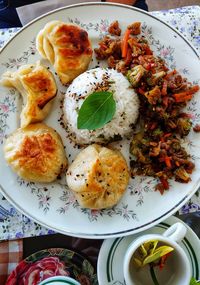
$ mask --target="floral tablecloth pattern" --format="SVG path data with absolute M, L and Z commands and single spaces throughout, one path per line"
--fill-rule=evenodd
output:
M 31 220 L 27 217 L 22 214 L 18 211 L 0 194 L 0 240 L 3 240 L 43 235 L 55 233 L 53 231 L 45 228 Z M 200 6 L 189 6 L 175 9 L 151 12 L 151 14 L 157 17 L 166 22 L 175 28 L 185 36 L 193 45 L 200 52 Z M 193 212 L 200 211 L 200 191 L 198 190 L 191 200 L 186 204 L 179 210 L 179 214 L 185 214 Z M 18 28 L 10 28 L 8 29 L 0 29 L 0 48 L 20 29 Z

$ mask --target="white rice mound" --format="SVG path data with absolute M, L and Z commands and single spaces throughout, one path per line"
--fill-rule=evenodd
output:
M 70 132 L 73 139 L 79 144 L 101 143 L 113 140 L 117 137 L 127 137 L 131 134 L 133 126 L 137 119 L 139 111 L 139 100 L 137 95 L 124 75 L 113 69 L 96 68 L 87 71 L 78 76 L 69 86 L 65 95 L 64 104 L 64 119 L 66 126 Z M 79 129 L 77 127 L 77 123 L 78 111 L 86 98 L 96 90 L 95 88 L 98 83 L 101 84 L 105 78 L 111 83 L 108 91 L 113 92 L 113 96 L 116 103 L 116 111 L 112 120 L 101 128 L 95 130 Z

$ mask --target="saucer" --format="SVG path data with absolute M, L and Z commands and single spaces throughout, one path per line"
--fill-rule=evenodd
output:
M 123 263 L 124 255 L 129 245 L 133 240 L 141 235 L 141 233 L 136 234 L 124 237 L 112 239 L 108 239 L 104 241 L 100 250 L 98 259 L 97 272 L 98 279 L 99 285 L 125 285 L 123 274 Z M 153 233 L 154 234 L 161 234 L 174 223 L 179 222 L 183 223 L 187 228 L 187 233 L 185 237 L 180 244 L 180 245 L 184 250 L 189 259 L 191 267 L 192 275 L 195 279 L 200 279 L 200 243 L 199 239 L 189 226 L 188 226 L 176 217 L 172 216 L 171 217 L 157 225 L 152 228 L 142 232 L 142 235 Z
M 20 262 L 15 269 L 8 278 L 13 278 L 13 285 L 18 285 L 18 280 L 26 267 L 33 272 L 37 263 L 45 259 L 46 260 L 56 257 L 63 266 L 62 269 L 63 274 L 58 274 L 60 275 L 72 277 L 78 281 L 82 284 L 97 285 L 97 278 L 94 267 L 92 265 L 87 259 L 78 253 L 74 251 L 68 249 L 60 248 L 52 248 L 48 249 L 41 250 L 32 254 Z M 50 262 L 45 261 L 42 266 L 43 270 L 42 274 L 44 274 L 45 269 L 46 271 L 45 264 L 46 264 L 48 271 L 50 265 L 50 272 L 54 265 Z M 16 276 L 16 272 L 17 274 L 17 279 Z

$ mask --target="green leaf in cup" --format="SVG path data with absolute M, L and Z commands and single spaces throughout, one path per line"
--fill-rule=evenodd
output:
M 112 92 L 104 91 L 100 91 L 98 92 L 94 92 L 87 97 L 83 103 L 79 111 L 77 121 L 77 125 L 78 129 L 83 129 L 94 130 L 102 127 L 107 123 L 112 120 L 116 110 L 116 103 L 113 97 L 113 93 Z
M 142 258 L 146 256 L 147 256 L 147 251 L 144 245 L 145 244 L 142 244 L 139 249 L 140 250 L 140 254 Z
M 149 254 L 153 254 L 157 246 L 158 242 L 157 240 L 150 240 L 152 241 L 145 242 L 143 245 Z
M 168 256 L 170 252 L 171 252 L 175 249 L 170 246 L 166 245 L 164 245 L 158 246 L 158 241 L 156 240 L 150 240 L 150 241 L 143 243 L 136 251 L 133 257 L 133 261 L 135 265 L 139 268 L 141 268 L 147 265 L 149 265 L 150 270 L 150 274 L 154 285 L 159 285 L 159 283 L 157 279 L 155 274 L 154 269 L 155 266 L 159 266 L 161 268 L 163 267 Z M 193 285 L 192 283 L 189 285 Z
M 143 243 L 139 248 L 138 251 L 138 255 L 133 257 L 133 259 L 138 266 L 144 266 L 151 263 L 158 262 L 160 259 L 162 257 L 174 250 L 172 247 L 165 245 L 164 245 L 157 247 L 158 243 L 158 241 L 154 240 Z
M 168 246 L 161 246 L 157 248 L 156 248 L 154 252 L 152 253 L 154 254 L 149 254 L 143 261 L 143 265 L 149 264 L 150 263 L 155 262 L 161 258 L 163 256 L 174 250 L 172 247 Z
M 143 265 L 141 260 L 137 258 L 134 258 L 134 262 L 137 267 L 142 267 Z

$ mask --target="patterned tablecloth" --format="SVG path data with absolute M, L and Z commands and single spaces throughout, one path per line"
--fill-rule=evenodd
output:
M 18 211 L 0 194 L 0 240 L 11 239 L 42 235 L 49 234 L 53 233 L 53 231 L 45 228 L 34 222 L 22 214 Z M 200 51 L 200 6 L 190 6 L 188 7 L 184 7 L 171 10 L 151 12 L 152 14 L 173 26 L 179 31 L 186 36 L 187 39 L 194 45 L 196 49 Z M 180 209 L 179 214 L 184 214 L 193 212 L 200 211 L 200 197 L 199 195 L 200 191 L 198 190 L 191 200 Z M 2 47 L 6 41 L 8 41 L 20 28 L 13 28 L 11 29 L 0 29 L 0 47 Z M 1 119 L 1 98 L 0 100 L 0 121 Z

